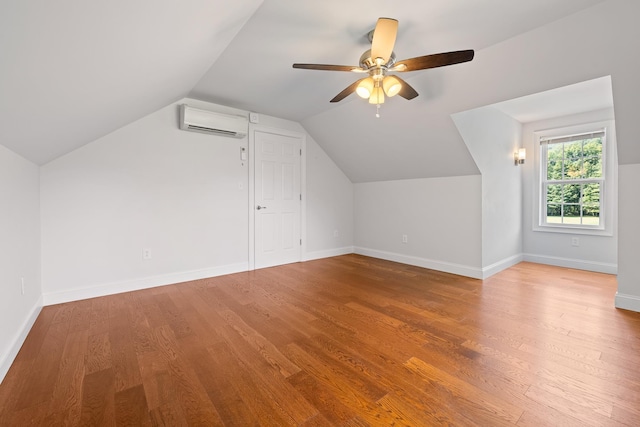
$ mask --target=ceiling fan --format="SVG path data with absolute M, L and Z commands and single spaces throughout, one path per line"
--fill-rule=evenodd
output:
M 346 88 L 329 102 L 338 102 L 355 92 L 361 97 L 369 100 L 370 104 L 376 104 L 378 111 L 376 115 L 378 118 L 380 104 L 384 103 L 385 95 L 389 97 L 399 95 L 405 99 L 410 100 L 418 96 L 418 92 L 401 78 L 391 73 L 396 72 L 406 72 L 433 68 L 471 61 L 474 56 L 474 50 L 466 50 L 428 55 L 397 61 L 393 50 L 396 38 L 398 26 L 398 21 L 390 18 L 379 18 L 375 27 L 368 35 L 372 45 L 370 49 L 364 52 L 360 57 L 359 66 L 352 66 L 294 63 L 293 68 L 330 71 L 344 71 L 360 73 L 367 73 L 368 77 L 358 80 Z

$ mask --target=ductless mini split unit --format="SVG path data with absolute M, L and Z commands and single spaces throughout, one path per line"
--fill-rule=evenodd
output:
M 180 129 L 184 130 L 230 137 L 235 138 L 242 138 L 247 135 L 248 123 L 246 117 L 223 114 L 195 108 L 191 107 L 183 103 L 180 107 Z

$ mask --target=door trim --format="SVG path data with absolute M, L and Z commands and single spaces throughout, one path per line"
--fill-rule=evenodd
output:
M 300 169 L 300 190 L 302 197 L 300 213 L 300 234 L 302 241 L 299 261 L 305 259 L 307 246 L 306 217 L 306 157 L 307 153 L 306 134 L 302 132 L 295 131 L 257 124 L 249 123 L 248 170 L 248 218 L 249 222 L 248 245 L 248 264 L 249 270 L 255 270 L 255 161 L 255 133 L 260 132 L 298 138 L 301 138 L 301 149 L 302 151 Z

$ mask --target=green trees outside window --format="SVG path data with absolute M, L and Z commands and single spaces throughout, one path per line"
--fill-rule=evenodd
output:
M 543 210 L 545 216 L 544 222 L 548 224 L 568 224 L 590 226 L 600 226 L 600 219 L 601 197 L 604 185 L 603 156 L 605 137 L 604 132 L 586 134 L 542 140 L 541 144 L 543 164 L 543 191 L 545 206 Z

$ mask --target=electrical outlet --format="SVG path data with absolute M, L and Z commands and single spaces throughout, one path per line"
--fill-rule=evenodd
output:
M 578 247 L 579 245 L 579 238 L 577 237 L 572 237 L 571 240 L 571 246 Z
M 24 277 L 21 277 L 21 294 L 24 295 L 25 295 L 25 282 Z
M 403 234 L 402 237 L 402 243 L 406 243 L 404 244 L 408 243 L 408 236 L 405 234 Z
M 151 250 L 147 248 L 143 249 L 143 259 L 147 260 L 152 258 L 151 254 Z

